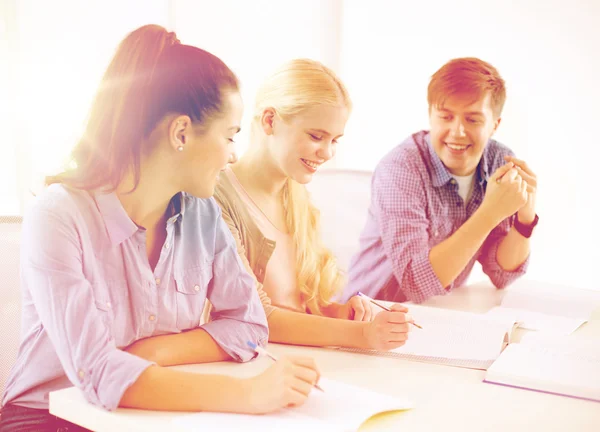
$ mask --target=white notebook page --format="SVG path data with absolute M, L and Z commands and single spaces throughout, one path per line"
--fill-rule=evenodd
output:
M 568 335 L 572 333 L 583 324 L 587 321 L 586 319 L 544 314 L 545 313 L 535 312 L 523 309 L 515 309 L 501 306 L 492 308 L 487 314 L 491 316 L 503 317 L 512 319 L 519 323 L 519 327 L 528 330 L 541 330 L 553 333 L 559 335 Z
M 231 430 L 257 431 L 264 432 L 268 430 L 300 431 L 304 432 L 312 430 L 343 431 L 355 431 L 367 420 L 374 415 L 382 412 L 408 409 L 412 408 L 412 403 L 406 400 L 379 393 L 363 388 L 336 381 L 321 378 L 319 385 L 326 391 L 313 390 L 305 403 L 299 407 L 284 409 L 276 413 L 261 416 L 218 413 L 200 413 L 183 415 L 173 420 L 179 430 L 192 431 L 218 430 L 222 431 Z
M 532 281 L 522 280 L 506 290 L 501 306 L 493 308 L 487 313 L 491 316 L 498 317 L 511 317 L 516 320 L 522 329 L 545 331 L 561 335 L 567 335 L 573 332 L 588 320 L 594 310 L 600 306 L 600 292 Z
M 408 341 L 403 346 L 388 352 L 343 349 L 348 351 L 359 352 L 376 355 L 395 356 L 417 361 L 429 362 L 468 368 L 487 369 L 498 356 L 507 342 L 514 325 L 514 319 L 503 317 L 489 317 L 484 314 L 480 314 L 415 305 L 409 305 L 409 313 L 423 329 L 410 326 Z
M 591 341 L 543 336 L 545 337 L 526 337 L 538 335 L 526 335 L 519 344 L 510 344 L 489 369 L 486 375 L 486 382 L 497 383 L 535 390 L 596 400 L 600 401 L 600 347 L 596 341 Z
M 489 319 L 481 314 L 441 309 L 415 305 L 411 305 L 409 312 L 417 323 L 421 325 L 424 329 L 419 329 L 412 326 L 407 343 L 393 352 L 429 357 L 439 357 L 453 359 L 488 360 L 493 360 L 500 354 L 507 334 L 511 331 L 513 324 L 513 319 Z
M 554 315 L 588 320 L 591 314 L 600 304 L 600 291 L 596 291 L 549 285 L 545 286 L 538 282 L 533 282 L 529 286 L 527 281 L 522 281 L 519 285 L 507 289 L 501 305 L 503 307 L 515 309 L 521 309 L 550 315 Z

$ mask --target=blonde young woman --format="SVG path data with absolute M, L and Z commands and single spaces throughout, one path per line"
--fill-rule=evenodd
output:
M 317 61 L 299 59 L 286 64 L 266 80 L 256 97 L 249 149 L 238 162 L 221 174 L 215 196 L 222 209 L 223 216 L 238 243 L 238 250 L 244 263 L 254 274 L 261 299 L 266 310 L 270 332 L 270 341 L 304 345 L 327 346 L 334 345 L 369 349 L 388 350 L 402 345 L 407 338 L 409 317 L 405 308 L 394 304 L 393 311 L 375 315 L 369 303 L 356 296 L 343 305 L 331 301 L 343 284 L 343 278 L 336 266 L 334 257 L 321 243 L 318 230 L 319 224 L 318 210 L 311 205 L 305 186 L 321 166 L 334 156 L 338 140 L 343 134 L 351 108 L 351 102 L 345 87 L 332 71 Z
M 24 220 L 21 263 L 21 284 L 23 292 L 23 336 L 17 361 L 7 382 L 0 424 L 0 432 L 84 430 L 51 415 L 48 410 L 48 392 L 76 385 L 90 403 L 109 410 L 119 406 L 155 410 L 216 411 L 264 413 L 303 403 L 319 376 L 313 360 L 304 358 L 281 359 L 257 377 L 246 379 L 173 370 L 162 366 L 230 360 L 247 361 L 255 356 L 245 343 L 265 344 L 268 334 L 266 318 L 252 279 L 237 255 L 236 245 L 212 197 L 217 177 L 231 159 L 233 138 L 239 130 L 242 108 L 237 78 L 220 59 L 196 47 L 185 45 L 160 26 L 145 26 L 129 34 L 120 45 L 105 74 L 83 137 L 72 154 L 76 167 L 57 176 L 40 196 Z M 198 326 L 206 298 L 215 307 L 212 322 Z

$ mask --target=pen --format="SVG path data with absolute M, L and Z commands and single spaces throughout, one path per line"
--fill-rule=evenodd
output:
M 268 357 L 274 361 L 278 361 L 278 359 L 272 354 L 263 348 L 252 342 L 248 341 L 247 340 L 247 345 L 253 350 L 260 355 L 263 355 Z M 324 391 L 318 384 L 314 384 L 314 387 L 322 392 L 324 392 Z
M 391 311 L 391 309 L 387 307 L 380 303 L 379 303 L 372 299 L 368 296 L 358 291 L 357 295 L 361 296 L 375 305 L 387 311 Z M 420 329 L 424 329 L 421 326 L 416 323 L 412 321 L 409 323 Z

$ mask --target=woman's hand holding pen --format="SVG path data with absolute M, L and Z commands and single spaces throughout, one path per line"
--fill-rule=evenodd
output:
M 409 323 L 413 321 L 411 316 L 407 313 L 409 309 L 399 304 L 393 304 L 389 311 L 382 311 L 377 314 L 373 320 L 365 325 L 363 332 L 364 340 L 364 345 L 360 348 L 382 351 L 387 351 L 402 346 L 408 338 L 409 327 Z
M 255 414 L 262 414 L 276 411 L 285 407 L 302 405 L 319 379 L 320 373 L 315 362 L 312 358 L 293 356 L 295 357 L 281 357 L 271 366 L 262 373 L 245 381 L 246 386 L 244 399 L 247 403 L 244 412 Z

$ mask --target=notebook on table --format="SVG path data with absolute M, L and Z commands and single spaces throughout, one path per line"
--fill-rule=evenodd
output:
M 511 317 L 497 316 L 414 305 L 409 305 L 409 313 L 423 329 L 419 329 L 411 326 L 407 342 L 401 347 L 387 352 L 346 348 L 336 348 L 341 350 L 366 354 L 401 358 L 409 360 L 433 363 L 475 369 L 487 369 L 500 354 L 504 348 L 511 340 L 512 333 L 516 326 L 516 322 Z
M 203 412 L 178 416 L 172 421 L 175 429 L 181 431 L 206 431 L 210 430 L 227 431 L 258 431 L 263 432 L 273 430 L 291 432 L 319 431 L 323 430 L 337 432 L 355 431 L 367 420 L 373 416 L 384 412 L 405 410 L 412 408 L 412 403 L 403 399 L 379 393 L 363 388 L 324 378 L 320 378 L 319 385 L 325 392 L 312 391 L 303 406 L 283 409 L 278 412 L 264 415 L 253 415 Z
M 488 314 L 492 316 L 511 318 L 519 323 L 519 327 L 529 330 L 542 330 L 564 335 L 570 334 L 583 324 L 588 321 L 593 311 L 600 306 L 600 291 L 596 291 L 566 287 L 562 286 L 524 280 L 507 289 L 501 305 L 490 310 Z
M 484 382 L 572 397 L 580 398 L 600 402 L 600 343 L 596 340 L 589 340 L 537 334 L 528 334 L 523 337 L 519 343 L 509 345 L 500 356 L 487 371 Z

